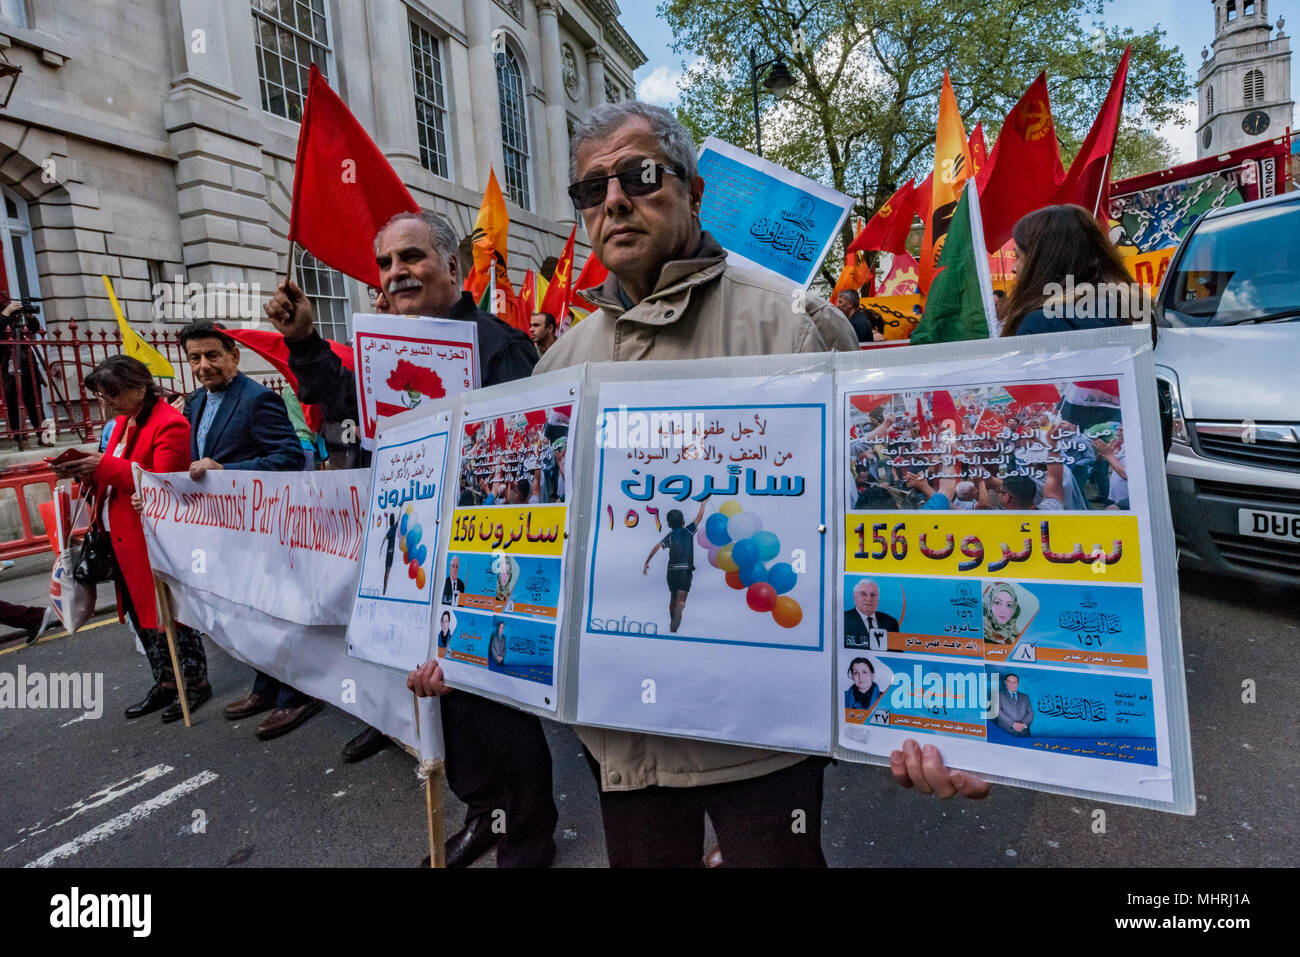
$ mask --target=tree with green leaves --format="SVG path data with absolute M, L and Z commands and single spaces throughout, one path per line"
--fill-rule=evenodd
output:
M 1190 90 L 1184 58 L 1158 26 L 1143 33 L 1102 26 L 1105 0 L 663 0 L 657 9 L 674 31 L 674 49 L 686 67 L 678 109 L 679 118 L 698 139 L 711 134 L 753 151 L 755 139 L 749 52 L 752 46 L 759 62 L 781 57 L 797 82 L 780 100 L 760 88 L 764 155 L 773 161 L 861 199 L 857 212 L 867 217 L 912 175 L 922 181 L 932 165 L 938 100 L 944 72 L 949 71 L 968 133 L 982 120 L 990 150 L 1004 116 L 1040 71 L 1047 70 L 1055 120 L 1067 166 L 1097 115 L 1125 46 L 1135 47 L 1126 96 L 1125 131 L 1137 141 L 1119 146 L 1117 172 L 1131 172 L 1163 154 L 1152 130 L 1177 118 Z M 851 228 L 846 222 L 841 241 L 851 241 Z

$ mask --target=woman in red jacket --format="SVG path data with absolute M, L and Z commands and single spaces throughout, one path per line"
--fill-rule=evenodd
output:
M 85 386 L 105 402 L 116 417 L 108 450 L 72 462 L 57 470 L 59 475 L 93 483 L 94 504 L 101 524 L 109 533 L 117 566 L 116 583 L 120 621 L 129 616 L 147 654 L 155 682 L 143 701 L 126 709 L 126 717 L 135 718 L 163 708 L 162 720 L 169 723 L 182 717 L 171 660 L 157 610 L 152 575 L 141 520 L 130 501 L 135 491 L 132 463 L 139 463 L 145 470 L 161 473 L 187 471 L 190 464 L 190 426 L 185 417 L 161 398 L 148 368 L 137 359 L 118 354 L 103 361 L 85 378 Z M 178 622 L 176 632 L 178 658 L 186 683 L 189 708 L 192 712 L 212 695 L 200 633 Z

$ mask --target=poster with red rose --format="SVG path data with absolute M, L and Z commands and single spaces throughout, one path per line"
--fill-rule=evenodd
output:
M 363 448 L 374 449 L 376 428 L 380 419 L 420 407 L 422 403 L 454 396 L 479 387 L 477 328 L 473 323 L 449 319 L 384 315 L 355 315 L 353 345 Z

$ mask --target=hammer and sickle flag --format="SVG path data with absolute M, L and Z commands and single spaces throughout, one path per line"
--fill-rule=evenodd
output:
M 932 214 L 926 218 L 919 277 L 921 289 L 927 291 L 933 278 L 951 220 L 966 181 L 972 174 L 973 170 L 967 137 L 949 76 L 945 73 L 940 100 L 936 139 L 934 174 L 932 180 Z

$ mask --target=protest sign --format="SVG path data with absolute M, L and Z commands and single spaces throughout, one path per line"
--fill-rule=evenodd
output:
M 363 448 L 373 449 L 378 419 L 399 414 L 432 400 L 452 397 L 479 387 L 477 327 L 474 323 L 448 319 L 383 315 L 355 315 L 353 344 L 355 376 Z
M 1148 332 L 1125 329 L 1112 336 L 1121 343 L 1102 348 L 1070 348 L 1060 336 L 1050 352 L 998 356 L 996 343 L 979 345 L 988 355 L 927 361 L 918 350 L 894 368 L 839 373 L 837 396 L 844 506 L 836 699 L 840 707 L 839 753 L 886 756 L 907 737 L 935 738 L 947 764 L 1019 783 L 1099 792 L 1166 809 L 1190 810 L 1190 765 L 1181 677 L 1176 613 L 1160 606 L 1160 584 L 1177 594 L 1172 565 L 1165 558 L 1158 574 L 1155 542 L 1167 548 L 1172 537 L 1163 482 Z
M 729 261 L 736 265 L 765 270 L 806 289 L 817 274 L 853 204 L 852 198 L 711 136 L 704 141 L 698 159 L 699 173 L 706 183 L 700 214 L 701 225 L 727 250 Z
M 369 510 L 361 559 L 361 570 L 348 631 L 348 654 L 406 672 L 430 658 L 431 611 L 433 606 L 435 555 L 447 456 L 450 413 L 446 408 L 414 410 L 384 421 L 379 430 L 372 464 Z
M 213 471 L 195 482 L 184 473 L 158 475 L 137 469 L 136 481 L 143 503 L 142 520 L 152 570 L 172 588 L 181 620 L 203 630 L 233 656 L 305 692 L 352 713 L 428 757 L 442 755 L 436 709 L 422 708 L 422 734 L 418 734 L 403 675 L 348 657 L 344 638 L 356 585 L 367 514 L 369 475 L 364 471 L 277 472 Z
M 772 747 L 825 751 L 829 744 L 829 707 L 824 697 L 830 660 L 826 612 L 828 558 L 826 464 L 829 445 L 830 376 L 794 374 L 779 377 L 602 383 L 600 391 L 579 670 L 577 722 Z M 779 701 L 755 675 L 780 675 Z
M 565 625 L 566 558 L 573 473 L 569 432 L 579 408 L 581 374 L 566 371 L 541 382 L 522 383 L 502 398 L 468 398 L 458 413 L 453 460 L 448 470 L 456 505 L 442 538 L 441 599 L 436 626 L 437 652 L 449 684 L 492 692 L 502 698 L 555 713 L 559 705 L 559 637 Z

